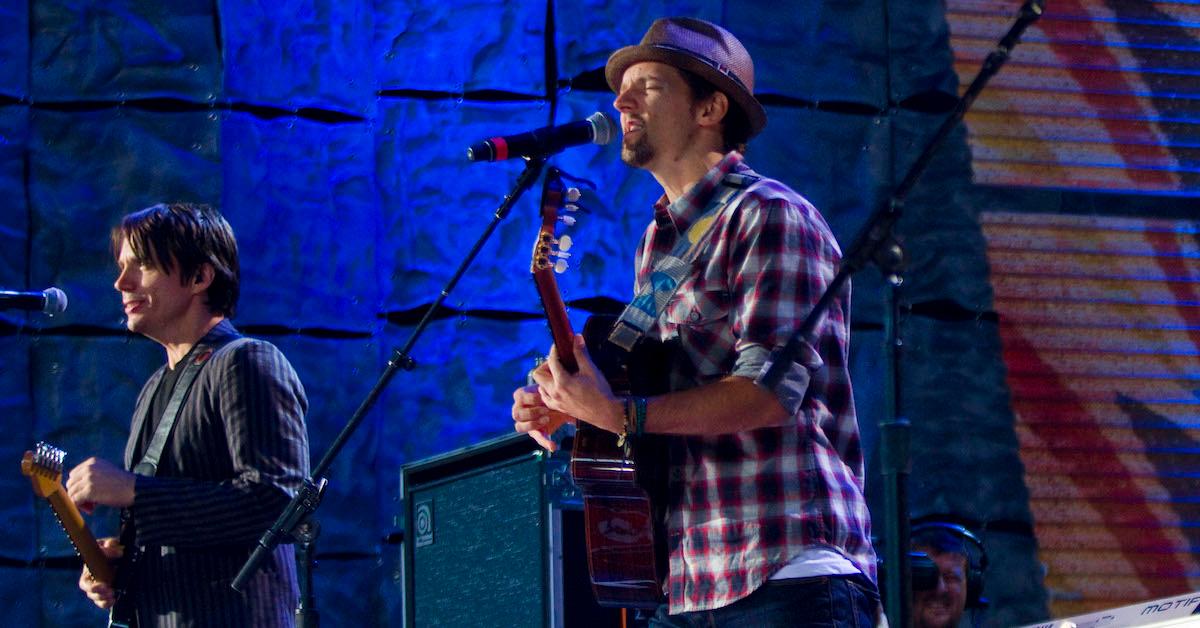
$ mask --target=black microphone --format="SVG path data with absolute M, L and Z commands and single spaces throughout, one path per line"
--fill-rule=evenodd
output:
M 497 161 L 520 157 L 543 157 L 551 155 L 569 147 L 589 143 L 600 145 L 608 144 L 616 135 L 616 127 L 611 118 L 601 112 L 596 112 L 586 119 L 557 126 L 551 126 L 516 135 L 495 137 L 473 144 L 467 151 L 467 158 L 471 161 Z
M 25 292 L 0 290 L 0 309 L 16 309 L 38 311 L 51 315 L 61 314 L 67 307 L 68 302 L 66 294 L 60 289 L 56 287 L 52 287 L 40 292 Z

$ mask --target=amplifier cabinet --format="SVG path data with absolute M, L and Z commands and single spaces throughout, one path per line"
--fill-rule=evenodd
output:
M 513 434 L 405 465 L 401 472 L 401 493 L 405 522 L 403 565 L 405 624 L 411 628 L 458 626 L 577 628 L 606 628 L 620 626 L 619 610 L 601 608 L 595 603 L 588 577 L 580 496 L 569 476 L 569 452 L 545 453 L 527 435 Z

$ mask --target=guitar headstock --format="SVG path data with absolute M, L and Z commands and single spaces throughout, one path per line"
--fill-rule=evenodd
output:
M 63 464 L 66 455 L 64 451 L 44 442 L 38 442 L 32 452 L 28 451 L 24 454 L 21 464 L 22 473 L 30 478 L 34 493 L 40 497 L 47 498 L 52 494 L 63 490 L 62 480 Z
M 578 368 L 574 356 L 573 333 L 564 302 L 559 291 L 555 274 L 565 272 L 568 267 L 569 250 L 572 245 L 570 236 L 560 232 L 558 226 L 561 222 L 565 229 L 575 225 L 578 215 L 587 211 L 579 204 L 582 194 L 577 187 L 568 188 L 564 183 L 564 179 L 582 182 L 594 190 L 594 185 L 584 180 L 572 177 L 551 166 L 547 171 L 542 192 L 541 213 L 541 224 L 532 254 L 531 271 L 551 332 L 560 359 L 568 372 L 576 372 Z
M 531 264 L 531 272 L 536 274 L 551 270 L 561 274 L 569 268 L 568 261 L 573 240 L 565 231 L 575 225 L 580 209 L 578 202 L 582 194 L 578 188 L 566 186 L 563 179 L 563 173 L 554 166 L 547 170 L 543 184 L 540 211 L 541 223 L 533 249 Z M 558 227 L 561 222 L 563 229 Z

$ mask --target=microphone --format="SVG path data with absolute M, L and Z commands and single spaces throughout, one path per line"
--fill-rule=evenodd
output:
M 471 161 L 497 161 L 520 157 L 545 157 L 556 153 L 566 148 L 591 142 L 598 145 L 608 144 L 616 136 L 616 127 L 611 118 L 601 112 L 596 112 L 586 119 L 557 126 L 551 126 L 516 135 L 495 137 L 473 144 L 467 151 L 467 158 Z
M 67 307 L 68 301 L 66 294 L 60 289 L 56 287 L 52 287 L 40 292 L 25 292 L 0 290 L 0 309 L 15 309 L 35 311 L 40 311 L 51 316 L 63 313 Z

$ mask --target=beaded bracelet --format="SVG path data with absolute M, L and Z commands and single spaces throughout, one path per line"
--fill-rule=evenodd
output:
M 618 436 L 617 447 L 624 447 L 626 441 L 631 431 L 631 427 L 636 428 L 635 426 L 631 426 L 631 418 L 636 418 L 636 411 L 634 407 L 634 402 L 632 397 L 626 397 L 622 399 L 623 420 L 622 431 Z
M 635 437 L 639 438 L 644 434 L 647 412 L 647 398 L 643 397 L 632 397 L 635 408 Z

